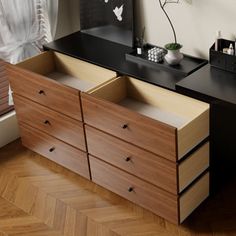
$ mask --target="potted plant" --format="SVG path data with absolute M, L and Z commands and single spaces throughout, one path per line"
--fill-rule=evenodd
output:
M 165 57 L 165 61 L 166 60 L 168 64 L 173 65 L 178 65 L 183 58 L 183 54 L 179 51 L 182 47 L 182 45 L 177 42 L 177 38 L 175 29 L 173 24 L 166 10 L 165 11 L 165 6 L 170 3 L 179 3 L 179 0 L 163 0 L 165 1 L 159 0 L 159 3 L 162 10 L 166 16 L 170 24 L 174 37 L 174 42 L 166 44 L 165 47 L 167 50 L 168 51 Z

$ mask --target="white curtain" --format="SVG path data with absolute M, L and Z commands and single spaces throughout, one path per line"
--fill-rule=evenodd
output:
M 42 49 L 42 44 L 52 41 L 55 35 L 57 22 L 58 4 L 58 0 L 0 0 L 0 58 L 13 64 L 17 63 L 29 57 L 31 57 L 39 53 Z M 12 103 L 11 93 L 10 91 L 9 103 Z

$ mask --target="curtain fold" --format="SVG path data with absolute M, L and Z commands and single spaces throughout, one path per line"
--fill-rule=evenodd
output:
M 0 58 L 13 64 L 15 64 L 25 59 L 33 56 L 39 53 L 42 49 L 43 44 L 52 41 L 55 36 L 57 22 L 58 4 L 58 0 L 0 0 Z M 9 88 L 9 104 L 13 103 L 11 95 L 11 91 Z

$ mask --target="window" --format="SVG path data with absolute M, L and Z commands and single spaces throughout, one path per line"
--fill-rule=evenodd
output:
M 52 40 L 54 37 L 56 30 L 58 6 L 58 0 L 23 0 L 25 1 L 14 0 L 8 1 L 4 0 L 0 0 L 0 58 L 10 63 L 15 64 L 27 58 L 38 54 L 42 49 L 42 45 Z M 13 106 L 8 105 L 9 100 L 8 96 L 9 84 L 7 77 L 4 71 L 4 62 L 0 60 L 0 116 L 13 109 Z M 11 102 L 11 95 L 10 100 Z
M 9 106 L 8 103 L 9 96 L 8 95 L 9 86 L 9 82 L 6 75 L 4 68 L 6 63 L 0 60 L 0 116 L 12 110 L 13 110 L 13 106 Z

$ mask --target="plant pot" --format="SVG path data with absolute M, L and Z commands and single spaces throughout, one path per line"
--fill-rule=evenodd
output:
M 168 52 L 165 57 L 166 62 L 170 65 L 178 65 L 181 61 L 183 59 L 183 55 L 180 51 L 180 49 L 176 49 L 178 50 L 168 50 Z

